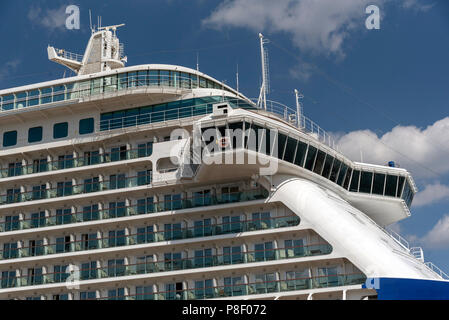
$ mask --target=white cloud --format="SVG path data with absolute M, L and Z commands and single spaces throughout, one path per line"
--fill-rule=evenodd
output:
M 44 11 L 38 7 L 31 7 L 29 11 L 27 16 L 29 20 L 33 23 L 44 27 L 50 30 L 65 30 L 65 23 L 67 16 L 65 12 L 67 5 L 62 5 L 61 7 L 54 9 L 47 9 Z
M 423 206 L 438 202 L 442 200 L 449 200 L 449 187 L 441 184 L 437 182 L 434 184 L 426 185 L 424 189 L 416 194 L 413 202 L 413 206 Z
M 315 52 L 334 54 L 343 58 L 343 44 L 354 30 L 365 30 L 365 21 L 368 16 L 365 12 L 365 8 L 372 3 L 381 6 L 385 3 L 402 4 L 404 8 L 415 8 L 420 6 L 418 0 L 405 0 L 401 2 L 390 0 L 378 0 L 374 2 L 370 0 L 286 0 L 228 0 L 223 2 L 203 21 L 204 25 L 218 29 L 225 27 L 244 27 L 259 32 L 282 32 L 292 35 L 293 43 L 299 48 Z M 385 15 L 381 10 L 381 18 Z
M 449 172 L 449 161 L 444 160 L 449 157 L 449 116 L 423 129 L 412 126 L 397 126 L 390 131 L 380 137 L 375 133 L 369 130 L 354 131 L 339 137 L 337 143 L 341 151 L 350 158 L 355 161 L 360 161 L 361 153 L 363 157 L 363 162 L 382 165 L 386 165 L 391 159 L 404 168 L 411 172 L 415 178 L 426 180 L 427 179 L 435 179 Z
M 449 214 L 445 214 L 425 236 L 420 239 L 424 246 L 428 248 L 440 248 L 449 245 Z
M 22 62 L 18 59 L 14 59 L 9 61 L 8 61 L 4 64 L 3 68 L 0 69 L 0 80 L 2 80 L 6 78 L 13 72 L 17 69 L 18 65 Z
M 418 2 L 420 1 L 416 0 L 404 0 L 402 6 L 407 9 L 413 9 L 417 11 L 427 11 L 431 9 L 431 8 L 435 6 L 435 3 L 431 4 L 427 4 L 425 5 Z

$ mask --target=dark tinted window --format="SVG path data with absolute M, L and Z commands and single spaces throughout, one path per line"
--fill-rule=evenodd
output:
M 330 178 L 329 179 L 334 182 L 338 181 L 337 180 L 338 175 L 341 164 L 341 161 L 337 159 L 335 159 L 333 165 L 331 172 Z
M 288 137 L 283 134 L 279 133 L 278 136 L 278 152 L 277 156 L 279 159 L 283 159 L 284 151 L 286 143 L 287 138 Z
M 356 170 L 354 170 L 353 173 L 350 186 L 350 191 L 354 192 L 358 192 L 359 185 L 359 181 L 360 171 Z
M 374 176 L 373 188 L 372 193 L 374 194 L 383 195 L 384 186 L 385 182 L 385 174 L 383 174 L 375 173 Z
M 391 196 L 395 197 L 396 193 L 396 192 L 398 177 L 396 176 L 387 175 L 385 191 L 385 195 L 387 196 Z
M 94 131 L 94 118 L 88 118 L 86 119 L 81 119 L 79 122 L 79 132 L 81 135 L 86 134 L 93 133 Z
M 68 123 L 66 122 L 62 122 L 64 123 L 58 123 L 54 125 L 53 136 L 54 139 L 63 138 L 68 136 Z
M 315 159 L 316 153 L 317 153 L 317 149 L 315 147 L 311 146 L 309 146 L 308 152 L 306 158 L 305 164 L 305 168 L 309 170 L 312 170 Z
M 8 147 L 13 146 L 17 144 L 17 131 L 8 131 L 10 132 L 5 132 L 3 135 L 3 147 Z
M 322 176 L 328 179 L 330 172 L 334 159 L 332 156 L 328 155 L 327 154 L 324 166 L 322 173 Z
M 307 145 L 304 143 L 299 141 L 298 144 L 295 159 L 295 164 L 302 167 L 304 164 L 305 152 L 306 154 Z
M 33 127 L 35 128 L 30 128 L 28 132 L 28 142 L 30 143 L 37 142 L 42 140 L 43 130 L 43 128 L 41 127 Z
M 348 167 L 346 164 L 342 163 L 342 165 L 338 176 L 337 183 L 338 185 L 342 186 L 344 180 Z
M 322 174 L 321 173 L 323 166 L 326 154 L 323 151 L 319 150 L 316 158 L 315 165 L 313 171 L 318 174 Z
M 349 185 L 350 180 L 352 172 L 352 168 L 349 168 L 344 181 L 343 188 L 347 190 Z
M 286 148 L 284 156 L 284 160 L 289 162 L 292 163 L 294 159 L 295 151 L 297 143 L 298 142 L 294 139 L 290 137 L 288 139 Z
M 371 187 L 373 174 L 372 172 L 362 172 L 361 175 L 360 184 L 360 188 L 359 192 L 368 193 L 372 192 L 371 191 Z
M 397 191 L 396 196 L 399 197 L 401 196 L 402 190 L 404 185 L 405 177 L 401 176 L 399 178 L 398 188 Z

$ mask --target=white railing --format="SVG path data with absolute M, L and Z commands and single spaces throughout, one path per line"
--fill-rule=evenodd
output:
M 410 252 L 410 246 L 407 240 L 400 235 L 394 231 L 390 229 L 384 228 L 382 228 L 388 235 L 400 245 L 408 251 Z
M 386 232 L 394 240 L 404 248 L 414 257 L 421 262 L 429 269 L 445 280 L 449 280 L 449 275 L 448 275 L 433 263 L 429 261 L 425 262 L 424 255 L 423 251 L 421 247 L 410 247 L 409 242 L 400 235 L 394 231 L 386 228 L 381 229 Z
M 421 247 L 412 247 L 411 249 L 410 247 L 410 252 L 416 259 L 422 261 L 420 262 L 424 262 L 424 255 L 423 251 Z
M 298 120 L 296 108 L 294 108 L 278 102 L 270 100 L 267 100 L 267 111 L 274 114 L 297 128 L 313 137 L 317 140 L 327 145 L 333 149 L 337 151 L 339 150 L 338 146 L 335 142 L 334 138 L 317 124 L 313 121 L 306 117 L 301 115 Z M 257 102 L 257 99 L 250 99 L 256 102 Z
M 55 47 L 55 50 L 58 56 L 64 58 L 71 60 L 77 61 L 78 62 L 82 62 L 83 59 L 83 55 L 78 54 L 66 51 L 67 50 L 61 49 L 56 49 Z
M 449 280 L 449 276 L 443 271 L 441 269 L 431 262 L 430 263 L 429 261 L 424 263 L 428 268 L 437 274 L 443 279 L 445 280 Z

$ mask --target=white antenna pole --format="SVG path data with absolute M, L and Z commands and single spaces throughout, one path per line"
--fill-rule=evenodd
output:
M 265 64 L 265 58 L 263 42 L 263 36 L 260 32 L 259 34 L 260 42 L 261 55 L 262 75 L 262 98 L 264 109 L 267 110 L 266 103 L 266 91 Z
M 91 33 L 94 33 L 94 31 L 92 27 L 92 22 L 91 11 L 89 8 L 89 15 L 90 25 Z
M 239 72 L 238 63 L 237 65 L 236 80 L 236 89 L 238 93 L 239 91 Z
M 199 70 L 199 52 L 197 52 L 197 57 L 196 68 L 198 72 Z
M 300 127 L 302 116 L 302 107 L 300 102 L 299 99 L 303 98 L 303 95 L 300 95 L 298 90 L 296 89 L 294 90 L 295 94 L 296 101 L 297 115 L 297 125 L 299 129 Z
M 268 92 L 269 88 L 268 77 L 268 69 L 267 52 L 265 51 L 264 44 L 269 42 L 267 41 L 269 40 L 264 40 L 263 34 L 259 33 L 260 43 L 261 54 L 262 74 L 262 84 L 258 104 L 259 105 L 263 102 L 264 109 L 267 110 L 266 100 L 266 96 Z

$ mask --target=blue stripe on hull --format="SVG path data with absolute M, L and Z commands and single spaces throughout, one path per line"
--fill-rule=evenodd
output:
M 373 288 L 377 291 L 379 300 L 449 300 L 449 281 L 426 280 L 418 279 L 388 278 L 369 278 L 363 286 L 365 288 Z

